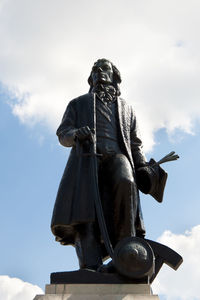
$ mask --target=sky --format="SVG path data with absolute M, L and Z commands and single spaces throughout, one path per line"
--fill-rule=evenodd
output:
M 70 150 L 59 145 L 55 132 L 60 122 L 65 109 L 70 100 L 89 91 L 87 80 L 93 63 L 99 58 L 108 58 L 117 66 L 121 73 L 122 79 L 121 89 L 122 97 L 132 104 L 138 119 L 146 156 L 148 160 L 152 157 L 157 161 L 172 150 L 180 155 L 180 160 L 162 165 L 169 175 L 162 204 L 157 203 L 152 197 L 141 194 L 141 201 L 148 238 L 162 242 L 183 256 L 184 262 L 176 272 L 168 267 L 163 267 L 153 285 L 154 294 L 159 294 L 161 300 L 200 300 L 199 280 L 200 276 L 200 222 L 199 218 L 200 204 L 198 193 L 199 180 L 200 116 L 200 38 L 199 34 L 200 22 L 199 16 L 200 4 L 197 0 L 167 0 L 112 0 L 108 1 L 84 0 L 71 1 L 67 0 L 0 0 L 0 109 L 1 113 L 0 124 L 1 148 L 0 167 L 0 226 L 1 230 L 0 267 L 0 300 L 31 300 L 37 294 L 43 293 L 45 285 L 49 283 L 50 272 L 73 270 L 79 269 L 74 248 L 62 246 L 55 242 L 50 229 L 51 216 L 58 187 Z

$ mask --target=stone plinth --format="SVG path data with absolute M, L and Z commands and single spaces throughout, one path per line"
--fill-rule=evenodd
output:
M 37 295 L 34 300 L 92 300 L 149 300 L 159 300 L 159 297 L 156 295 L 152 295 L 151 289 L 150 285 L 146 284 L 51 284 L 46 286 L 45 295 Z

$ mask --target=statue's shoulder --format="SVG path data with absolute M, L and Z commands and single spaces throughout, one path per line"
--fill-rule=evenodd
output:
M 122 102 L 121 103 L 121 104 L 132 107 L 130 102 L 121 97 L 118 97 L 118 101 Z
M 120 104 L 124 105 L 128 105 L 127 101 L 123 98 L 122 97 L 118 97 L 118 102 L 120 102 Z
M 77 105 L 75 104 L 80 103 L 86 101 L 91 101 L 89 100 L 93 99 L 93 94 L 91 93 L 85 93 L 87 94 L 80 95 L 80 96 L 75 98 L 68 103 L 71 105 Z
M 124 99 L 125 98 L 118 97 L 118 102 L 121 106 L 123 108 L 131 112 L 133 111 L 133 109 L 132 104 Z

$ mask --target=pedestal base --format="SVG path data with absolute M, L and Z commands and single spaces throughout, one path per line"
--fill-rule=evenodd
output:
M 159 300 L 159 297 L 156 295 L 152 295 L 151 288 L 149 284 L 51 284 L 46 286 L 45 295 L 37 295 L 34 300 L 92 300 L 149 300 Z

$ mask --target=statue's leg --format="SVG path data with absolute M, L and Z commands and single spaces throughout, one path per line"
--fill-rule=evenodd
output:
M 113 203 L 113 217 L 115 241 L 117 242 L 125 237 L 136 236 L 135 224 L 137 208 L 138 200 L 138 195 L 136 183 L 134 180 L 132 169 L 129 161 L 125 155 L 121 154 L 114 155 L 105 162 L 104 167 L 105 181 L 110 185 L 112 201 Z
M 79 261 L 80 269 L 88 269 L 97 270 L 100 265 L 102 264 L 101 249 L 99 239 L 99 233 L 96 224 L 92 223 L 87 223 L 89 224 L 81 224 L 77 226 L 77 232 L 75 240 L 75 245 L 76 251 Z

